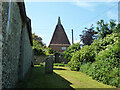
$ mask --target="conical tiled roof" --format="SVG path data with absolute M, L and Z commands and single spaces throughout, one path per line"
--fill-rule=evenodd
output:
M 70 46 L 70 43 L 67 36 L 65 31 L 61 23 L 60 16 L 58 19 L 58 24 L 57 24 L 54 32 L 51 40 L 50 44 L 69 44 Z

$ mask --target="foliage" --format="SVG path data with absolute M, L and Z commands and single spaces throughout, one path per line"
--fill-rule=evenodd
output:
M 90 46 L 96 55 L 101 51 L 107 49 L 109 47 L 113 47 L 110 45 L 114 45 L 119 42 L 119 40 L 118 42 L 119 36 L 120 34 L 116 33 L 111 33 L 113 34 L 107 35 L 104 39 L 100 39 L 94 40 L 94 42 L 90 45 L 92 46 Z
M 70 60 L 74 53 L 75 52 L 79 50 L 80 50 L 80 43 L 76 43 L 68 47 L 66 51 L 64 51 L 65 58 Z
M 120 33 L 120 23 L 118 23 L 118 24 L 113 30 L 114 33 Z
M 40 43 L 41 46 L 45 46 L 46 45 L 42 42 L 42 38 L 40 36 L 36 35 L 35 34 L 34 32 L 32 35 L 33 40 L 37 41 L 39 45 Z
M 45 52 L 43 48 L 39 43 L 38 45 L 38 41 L 33 40 L 33 45 L 34 55 L 40 56 L 41 55 L 46 55 Z
M 34 54 L 38 56 L 43 55 L 48 55 L 56 53 L 54 52 L 56 51 L 51 49 L 51 48 L 44 46 L 46 45 L 42 42 L 42 38 L 36 35 L 35 34 L 35 33 L 32 34 L 33 42 L 33 46 Z
M 42 38 L 36 35 L 35 34 L 34 32 L 32 35 L 33 43 L 33 45 L 34 55 L 41 56 L 39 55 L 44 55 L 45 57 L 46 53 L 45 50 L 44 50 L 46 46 L 45 45 L 44 43 L 43 45 Z
M 88 74 L 89 73 L 89 69 L 92 63 L 90 62 L 86 63 L 85 63 L 80 66 L 80 71 L 85 73 Z
M 83 46 L 86 45 L 91 45 L 91 44 L 96 37 L 95 34 L 96 36 L 97 32 L 95 32 L 93 25 L 88 29 L 89 28 L 84 28 L 87 29 L 82 31 L 83 34 L 81 35 L 79 35 L 82 42 L 83 42 Z
M 69 63 L 70 69 L 73 70 L 77 70 L 77 72 L 80 68 L 80 65 L 84 63 L 90 62 L 94 62 L 95 60 L 94 56 L 95 58 L 95 53 L 93 51 L 90 46 L 87 45 L 82 48 L 82 49 L 75 53 L 71 59 L 71 61 Z
M 92 76 L 92 78 L 102 82 L 106 84 L 112 85 L 118 87 L 120 87 L 120 82 L 119 84 L 120 79 L 119 75 L 120 75 L 120 42 L 120 24 L 116 25 L 114 21 L 112 20 L 111 19 L 110 23 L 104 23 L 104 21 L 102 20 L 99 22 L 98 20 L 98 28 L 97 26 L 98 34 L 99 38 L 93 41 L 93 43 L 89 46 L 85 46 L 80 50 L 76 52 L 75 53 L 71 59 L 71 61 L 69 63 L 70 69 L 73 70 L 79 70 L 91 76 Z
M 107 34 L 112 34 L 110 33 L 116 32 L 116 29 L 114 29 L 116 26 L 115 20 L 110 20 L 110 23 L 105 23 L 104 20 L 100 20 L 102 21 L 98 21 L 97 24 L 98 25 L 96 29 L 97 29 L 98 33 L 98 38 L 102 38 L 103 40 L 104 36 L 105 38 Z
M 48 48 L 48 52 L 49 54 L 53 54 L 57 52 L 56 51 L 50 48 Z
M 99 52 L 98 56 L 96 56 L 96 62 L 92 64 L 90 69 L 89 70 L 89 75 L 90 75 L 95 79 L 99 81 L 102 81 L 103 83 L 112 85 L 118 87 L 120 87 L 120 83 L 117 81 L 120 81 L 120 76 L 119 78 L 120 72 L 119 73 L 120 66 L 120 62 L 119 64 L 120 60 L 120 48 L 117 44 L 112 47 L 112 48 L 104 50 L 104 51 Z
M 112 62 L 110 62 L 110 58 L 109 60 L 105 60 L 104 62 L 104 60 L 100 60 L 91 64 L 89 63 L 81 65 L 80 70 L 80 71 L 85 73 L 91 76 L 92 76 L 92 78 L 96 80 L 101 81 L 105 84 L 108 84 L 113 86 L 120 87 L 120 85 L 118 81 L 120 81 L 120 79 L 119 74 L 120 76 L 119 68 L 115 67 L 114 65 L 114 68 Z M 112 60 L 114 63 L 115 58 L 114 60 Z
M 79 70 L 81 64 L 89 62 L 93 62 L 97 59 L 94 58 L 99 55 L 97 54 L 101 51 L 105 52 L 104 51 L 104 50 L 112 48 L 112 46 L 117 44 L 119 41 L 118 42 L 119 36 L 118 35 L 120 34 L 117 33 L 113 33 L 110 35 L 106 35 L 108 36 L 103 39 L 98 39 L 93 42 L 90 46 L 87 45 L 80 49 L 79 51 L 75 52 L 71 59 L 70 63 L 69 61 L 69 65 L 72 71 L 73 70 Z
M 108 34 L 105 38 L 101 39 L 98 39 L 93 42 L 90 46 L 85 46 L 80 50 L 76 52 L 75 53 L 71 59 L 71 62 L 70 60 L 69 65 L 71 70 L 77 70 L 75 71 L 79 70 L 91 76 L 92 76 L 92 78 L 97 80 L 100 81 L 101 81 L 106 84 L 112 85 L 118 87 L 120 87 L 120 85 L 118 81 L 120 81 L 120 76 L 119 78 L 120 72 L 119 73 L 120 65 L 120 43 L 119 41 L 120 33 L 113 33 L 109 35 Z
M 71 70 L 78 71 L 79 71 L 79 68 L 81 64 L 80 61 L 80 57 L 79 59 L 80 55 L 79 52 L 81 51 L 77 51 L 73 56 L 71 60 L 68 64 Z

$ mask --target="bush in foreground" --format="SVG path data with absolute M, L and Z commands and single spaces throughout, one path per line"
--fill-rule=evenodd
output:
M 100 39 L 96 40 L 89 46 L 85 46 L 80 50 L 76 52 L 75 53 L 71 59 L 71 61 L 69 63 L 70 69 L 73 70 L 77 71 L 79 70 L 91 76 L 92 76 L 92 78 L 97 80 L 100 81 L 101 81 L 106 84 L 112 85 L 118 87 L 120 87 L 120 82 L 119 84 L 120 79 L 119 74 L 120 76 L 120 47 L 119 36 L 120 34 L 116 33 L 113 33 L 109 35 L 103 39 Z
M 118 87 L 120 87 L 120 82 L 119 84 L 120 79 L 119 74 L 120 76 L 120 62 L 119 64 L 120 60 L 120 47 L 118 45 L 117 43 L 116 45 L 112 46 L 112 48 L 107 49 L 103 51 L 99 52 L 98 56 L 96 56 L 95 60 L 97 61 L 91 64 L 90 63 L 84 64 L 80 66 L 80 71 L 81 71 L 91 76 L 92 76 L 92 78 L 97 80 L 100 81 L 101 81 L 106 84 L 112 85 Z
M 66 51 L 64 51 L 65 58 L 70 60 L 72 57 L 74 53 L 75 52 L 79 50 L 80 50 L 80 44 L 78 43 L 76 43 L 68 47 Z
M 81 65 L 84 63 L 90 62 L 94 62 L 95 60 L 95 54 L 90 46 L 87 45 L 85 46 L 80 50 L 75 53 L 71 59 L 71 61 L 69 63 L 70 69 L 73 70 L 78 71 L 79 70 Z

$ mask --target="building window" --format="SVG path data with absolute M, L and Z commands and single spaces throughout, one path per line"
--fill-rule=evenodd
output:
M 66 50 L 66 47 L 62 47 L 62 50 Z

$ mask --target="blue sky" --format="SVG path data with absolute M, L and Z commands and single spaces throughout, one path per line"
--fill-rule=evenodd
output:
M 80 41 L 79 33 L 80 35 L 83 29 L 84 30 L 85 27 L 90 27 L 92 23 L 95 27 L 97 21 L 102 19 L 106 21 L 104 22 L 108 22 L 110 19 L 114 19 L 118 21 L 118 6 L 117 2 L 86 2 L 82 3 L 76 2 L 25 2 L 25 4 L 27 15 L 31 18 L 32 26 L 32 32 L 43 38 L 43 42 L 47 44 L 45 45 L 49 45 L 51 39 L 56 25 L 58 20 L 58 16 L 60 16 L 61 20 L 61 22 L 70 41 L 71 43 L 71 29 L 75 30 L 74 31 L 74 41 L 76 42 Z

